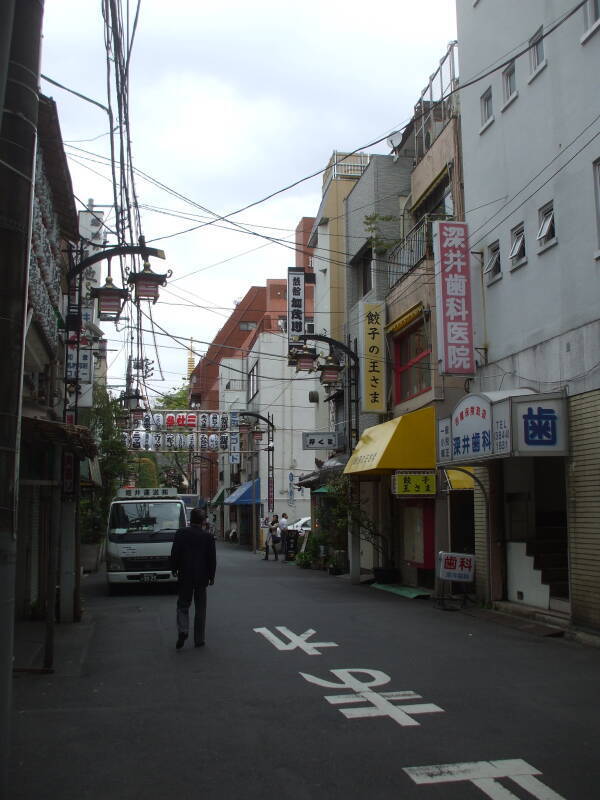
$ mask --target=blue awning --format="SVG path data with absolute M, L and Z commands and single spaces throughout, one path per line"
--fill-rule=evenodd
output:
M 225 504 L 236 505 L 243 505 L 260 504 L 260 479 L 258 478 L 253 481 L 247 482 L 241 485 L 228 497 L 224 501 Z

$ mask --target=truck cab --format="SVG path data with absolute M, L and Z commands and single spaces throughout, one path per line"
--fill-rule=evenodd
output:
M 178 580 L 171 575 L 170 556 L 173 540 L 177 530 L 186 526 L 186 516 L 184 503 L 177 495 L 176 489 L 161 488 L 122 488 L 111 503 L 107 528 L 106 551 L 107 581 L 110 593 L 117 587 L 139 583 L 174 583 Z

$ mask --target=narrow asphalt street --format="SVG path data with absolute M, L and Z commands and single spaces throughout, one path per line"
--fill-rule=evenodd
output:
M 410 600 L 289 564 L 277 563 L 219 542 L 217 580 L 209 592 L 206 647 L 175 650 L 175 596 L 161 587 L 140 588 L 109 598 L 102 573 L 84 578 L 85 620 L 66 634 L 72 638 L 71 657 L 52 675 L 17 674 L 14 684 L 14 749 L 12 761 L 12 799 L 110 800 L 220 798 L 303 800 L 310 798 L 447 800 L 489 797 L 587 800 L 599 796 L 600 650 L 567 640 L 539 636 L 462 613 L 441 612 L 428 600 Z

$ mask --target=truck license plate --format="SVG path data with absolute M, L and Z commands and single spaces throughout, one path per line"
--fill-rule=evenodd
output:
M 155 582 L 156 580 L 156 575 L 154 574 L 142 574 L 140 577 L 141 582 L 149 583 L 151 582 Z

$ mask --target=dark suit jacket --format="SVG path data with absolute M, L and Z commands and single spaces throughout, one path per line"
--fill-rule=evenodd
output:
M 171 569 L 178 572 L 180 582 L 187 585 L 202 586 L 208 585 L 209 581 L 214 579 L 216 568 L 216 550 L 214 537 L 206 530 L 194 524 L 177 531 L 175 535 L 171 553 Z

